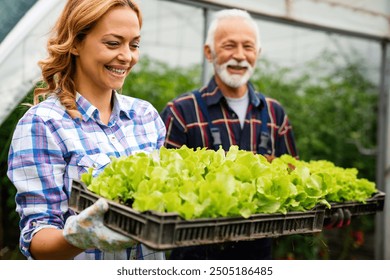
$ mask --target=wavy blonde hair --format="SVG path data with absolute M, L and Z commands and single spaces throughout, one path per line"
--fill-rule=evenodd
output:
M 34 97 L 33 101 L 34 105 L 38 104 L 41 100 L 46 98 L 50 94 L 56 94 L 65 108 L 72 118 L 80 117 L 80 113 L 77 109 L 76 100 L 76 92 L 74 80 L 75 66 L 75 58 L 71 51 L 76 42 L 81 42 L 90 31 L 96 24 L 98 20 L 112 8 L 120 6 L 127 6 L 136 12 L 139 22 L 140 28 L 142 25 L 142 15 L 138 5 L 132 0 L 68 0 L 52 31 L 47 43 L 48 57 L 38 62 L 42 72 L 42 80 L 38 83 L 45 86 L 37 86 L 34 91 Z

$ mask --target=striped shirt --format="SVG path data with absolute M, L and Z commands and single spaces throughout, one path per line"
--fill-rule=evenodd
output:
M 57 97 L 51 97 L 28 110 L 18 123 L 14 133 L 9 153 L 8 170 L 7 174 L 17 189 L 16 200 L 16 210 L 20 216 L 20 249 L 27 258 L 32 259 L 29 249 L 33 234 L 43 228 L 48 227 L 62 229 L 68 217 L 74 214 L 68 207 L 72 179 L 79 179 L 81 174 L 93 167 L 95 176 L 110 162 L 110 157 L 128 156 L 139 151 L 150 152 L 163 146 L 166 131 L 164 124 L 154 107 L 149 102 L 115 93 L 113 97 L 113 111 L 108 124 L 104 125 L 100 119 L 98 109 L 77 93 L 76 102 L 81 118 L 72 119 L 67 112 Z M 137 245 L 122 252 L 107 253 L 96 250 L 87 250 L 75 259 L 148 259 L 160 258 L 164 253 L 155 252 L 141 245 Z
M 240 149 L 260 153 L 259 145 L 261 133 L 261 110 L 265 107 L 258 95 L 254 90 L 252 85 L 248 84 L 249 103 L 243 128 L 241 128 L 239 119 L 237 115 L 228 105 L 226 100 L 217 86 L 215 80 L 212 78 L 207 87 L 202 88 L 200 92 L 206 106 L 213 125 L 219 129 L 222 143 L 223 149 L 227 151 L 231 145 L 237 145 Z M 191 148 L 204 147 L 212 148 L 211 135 L 207 119 L 203 114 L 193 93 L 185 93 L 167 104 L 161 115 L 166 125 L 167 131 L 165 146 L 171 148 L 178 148 L 185 145 Z M 277 157 L 285 154 L 289 154 L 297 158 L 297 152 L 292 129 L 287 115 L 282 107 L 276 100 L 266 97 L 268 116 L 267 128 L 270 135 L 267 145 L 267 154 Z

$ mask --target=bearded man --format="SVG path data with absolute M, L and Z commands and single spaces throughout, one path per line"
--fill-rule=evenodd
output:
M 213 64 L 214 74 L 207 86 L 189 93 L 184 93 L 167 104 L 161 114 L 167 129 L 165 148 L 179 148 L 183 145 L 193 148 L 204 147 L 217 150 L 221 147 L 227 152 L 232 145 L 236 145 L 241 149 L 264 155 L 270 159 L 288 154 L 298 158 L 293 132 L 288 117 L 279 102 L 256 91 L 249 80 L 253 74 L 257 60 L 261 52 L 261 45 L 259 32 L 257 24 L 246 10 L 228 9 L 214 13 L 214 18 L 209 27 L 206 42 L 204 48 L 205 57 Z M 171 259 L 267 259 L 272 259 L 272 240 L 267 238 L 250 241 L 228 242 L 215 245 L 194 246 L 175 249 L 170 254 Z

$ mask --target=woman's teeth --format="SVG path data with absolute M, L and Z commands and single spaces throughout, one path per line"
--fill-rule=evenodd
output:
M 106 67 L 108 70 L 117 74 L 124 74 L 126 71 L 127 70 L 114 68 L 107 66 Z

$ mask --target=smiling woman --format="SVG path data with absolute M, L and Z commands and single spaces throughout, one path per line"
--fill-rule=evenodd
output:
M 112 110 L 111 105 L 112 89 L 120 89 L 124 82 L 132 67 L 138 62 L 139 54 L 140 27 L 136 13 L 129 7 L 116 7 L 111 10 L 102 17 L 86 37 L 80 41 L 78 40 L 70 52 L 75 56 L 76 63 L 74 79 L 77 90 L 81 94 L 92 104 L 99 109 L 100 117 L 104 123 L 108 123 Z
M 91 167 L 95 176 L 110 162 L 112 157 L 128 156 L 140 151 L 151 152 L 161 147 L 165 138 L 165 127 L 156 109 L 147 101 L 121 95 L 116 91 L 122 87 L 126 77 L 137 62 L 139 57 L 140 29 L 142 25 L 141 13 L 137 5 L 130 0 L 69 0 L 55 26 L 48 42 L 48 57 L 40 62 L 44 87 L 36 87 L 34 94 L 34 104 L 20 120 L 15 130 L 10 149 L 7 175 L 17 189 L 16 197 L 17 211 L 20 216 L 20 247 L 23 254 L 30 259 L 164 259 L 164 252 L 156 252 L 126 237 L 111 231 L 103 225 L 103 216 L 109 205 L 103 199 L 77 215 L 68 207 L 72 180 L 77 179 Z

